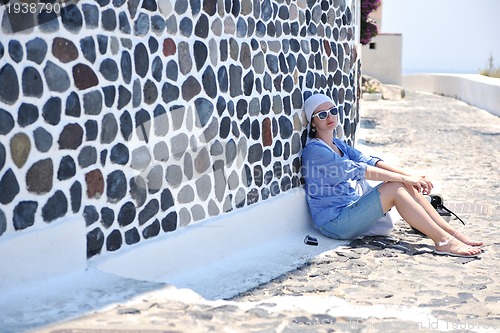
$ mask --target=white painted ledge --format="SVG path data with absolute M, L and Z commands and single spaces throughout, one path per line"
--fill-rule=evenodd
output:
M 313 227 L 303 188 L 296 188 L 283 193 L 278 196 L 190 226 L 159 238 L 136 246 L 128 250 L 95 260 L 91 265 L 104 272 L 138 280 L 171 284 L 179 288 L 188 288 L 208 299 L 228 298 L 281 275 L 303 264 L 313 257 L 348 242 L 333 240 L 322 235 Z M 304 238 L 308 234 L 318 239 L 319 246 L 304 245 Z
M 87 264 L 86 253 L 85 221 L 80 217 L 72 217 L 37 230 L 15 233 L 0 242 L 0 267 L 2 267 L 0 277 L 0 292 L 10 288 L 37 284 L 42 281 L 85 270 Z
M 488 77 L 477 74 L 416 74 L 403 76 L 402 85 L 405 89 L 412 90 L 418 90 L 442 95 L 455 98 L 463 101 L 474 106 L 487 111 L 497 116 L 500 116 L 500 79 Z

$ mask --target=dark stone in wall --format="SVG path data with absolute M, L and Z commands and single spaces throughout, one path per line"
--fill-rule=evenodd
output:
M 104 102 L 107 107 L 110 108 L 112 107 L 115 101 L 116 95 L 116 88 L 113 86 L 108 86 L 102 88 L 104 96 Z
M 132 133 L 133 129 L 132 119 L 129 112 L 125 111 L 120 117 L 120 130 L 123 137 L 127 142 L 129 140 Z
M 174 206 L 174 200 L 171 191 L 167 188 L 163 190 L 161 194 L 161 204 L 160 206 L 162 211 L 165 211 L 169 209 Z
M 166 217 L 162 219 L 161 225 L 164 232 L 168 232 L 175 231 L 177 228 L 177 214 L 174 210 L 174 212 L 170 212 Z
M 245 96 L 249 96 L 252 94 L 254 86 L 254 77 L 253 72 L 250 71 L 250 72 L 245 75 L 243 79 L 243 92 Z
M 203 2 L 203 11 L 204 11 L 210 16 L 212 16 L 216 14 L 217 6 L 217 0 L 206 0 L 204 1 Z
M 48 60 L 46 66 L 44 69 L 44 73 L 47 84 L 50 91 L 63 92 L 67 90 L 70 86 L 70 79 L 66 71 L 52 62 Z
M 172 56 L 170 55 L 175 55 L 176 51 L 176 45 L 173 39 L 169 38 L 166 38 L 163 43 L 163 53 L 165 57 Z M 173 64 L 177 65 L 176 64 L 175 61 Z M 168 73 L 167 76 L 168 78 Z
M 219 86 L 219 90 L 222 92 L 226 92 L 228 91 L 229 83 L 229 78 L 227 70 L 225 67 L 220 67 L 222 68 L 219 68 L 217 75 Z
M 39 28 L 42 32 L 49 33 L 57 32 L 59 29 L 59 22 L 58 17 L 54 11 L 50 12 L 45 11 L 42 11 L 38 14 L 38 18 Z
M 281 138 L 286 139 L 290 138 L 293 132 L 293 125 L 290 120 L 286 117 L 285 116 L 281 116 L 279 119 L 279 124 L 280 134 Z
M 79 211 L 81 206 L 82 192 L 82 187 L 80 183 L 81 182 L 75 181 L 73 185 L 71 186 L 70 190 L 70 194 L 71 208 L 73 213 L 75 213 Z
M 14 209 L 13 218 L 13 222 L 15 230 L 20 230 L 24 229 L 33 225 L 35 220 L 35 215 L 38 205 L 37 201 L 21 201 Z
M 87 187 L 87 197 L 90 198 L 95 198 L 93 197 L 99 198 L 104 192 L 104 179 L 102 173 L 99 169 L 96 169 L 86 173 L 85 178 L 86 183 Z
M 193 76 L 189 76 L 186 80 L 182 85 L 182 98 L 187 101 L 190 101 L 191 99 L 199 94 L 201 90 L 201 86 L 199 82 Z
M 69 179 L 75 175 L 76 173 L 76 165 L 72 157 L 68 155 L 65 155 L 61 160 L 58 171 L 57 178 L 59 180 L 64 180 Z
M 126 34 L 130 34 L 131 32 L 131 28 L 129 20 L 127 14 L 124 12 L 120 12 L 118 16 L 119 26 L 120 31 Z
M 100 54 L 105 55 L 108 51 L 108 46 L 109 36 L 105 35 L 97 35 L 97 45 Z
M 8 169 L 5 173 L 0 180 L 0 187 L 3 191 L 0 191 L 0 204 L 9 204 L 16 197 L 20 190 L 20 188 L 14 173 L 12 169 Z
M 90 258 L 100 253 L 104 244 L 104 240 L 105 238 L 103 233 L 98 227 L 87 233 L 87 258 Z
M 116 81 L 118 78 L 118 67 L 116 63 L 113 59 L 106 59 L 101 62 L 100 69 L 99 69 L 104 78 L 109 81 Z
M 185 175 L 187 180 L 191 180 L 193 176 L 193 163 L 192 158 L 190 154 L 185 154 L 184 156 L 183 169 L 184 175 Z
M 82 51 L 83 56 L 91 63 L 94 63 L 96 59 L 96 47 L 94 39 L 90 36 L 88 37 L 82 38 L 80 41 L 80 48 Z
M 129 152 L 128 147 L 121 143 L 117 143 L 111 150 L 111 153 L 110 158 L 111 162 L 122 165 L 126 165 L 128 163 L 129 159 Z
M 6 231 L 7 225 L 7 220 L 4 212 L 0 209 L 0 237 Z
M 73 5 L 69 5 L 65 6 L 62 6 L 61 13 L 61 20 L 64 26 L 68 31 L 76 33 L 79 32 L 82 27 L 83 23 L 83 19 L 82 14 L 77 6 Z
M 154 237 L 158 235 L 160 231 L 160 224 L 158 220 L 155 220 L 153 223 L 145 228 L 144 229 L 142 233 L 144 238 L 147 239 Z
M 114 10 L 110 8 L 105 10 L 101 13 L 101 25 L 104 30 L 109 31 L 114 31 L 116 28 L 117 24 L 117 20 L 116 15 Z
M 162 104 L 158 104 L 155 108 L 153 112 L 154 118 L 154 134 L 157 136 L 164 136 L 168 133 L 169 129 L 169 121 L 167 116 L 166 111 Z M 168 148 L 167 146 L 167 150 L 168 152 Z M 168 154 L 167 157 L 168 159 Z
M 3 144 L 1 142 L 0 144 L 0 171 L 2 170 L 5 164 L 6 158 L 6 150 Z
M 60 123 L 61 117 L 62 108 L 61 103 L 61 99 L 58 97 L 50 97 L 44 105 L 42 109 L 42 116 L 47 123 L 51 125 L 56 125 Z
M 166 68 L 166 75 L 168 79 L 175 81 L 177 81 L 179 69 L 177 63 L 174 61 L 172 60 L 168 62 Z
M 165 28 L 165 19 L 162 17 L 158 15 L 156 15 L 151 18 L 151 30 L 159 35 L 160 35 L 164 32 Z
M 162 98 L 164 102 L 168 104 L 169 103 L 177 100 L 179 97 L 180 92 L 179 89 L 176 85 L 171 84 L 167 82 L 163 85 L 162 92 Z
M 151 69 L 153 78 L 158 82 L 160 82 L 162 78 L 163 66 L 163 64 L 161 58 L 157 56 L 153 61 Z
M 113 142 L 113 141 L 116 137 L 118 133 L 118 124 L 115 117 L 112 113 L 107 113 L 109 114 L 104 115 L 102 122 L 101 129 L 101 134 L 100 139 L 101 143 L 106 144 Z
M 100 161 L 102 167 L 103 165 L 103 168 L 106 164 L 107 157 L 108 151 L 107 149 L 103 149 L 100 153 Z
M 14 163 L 18 168 L 22 168 L 24 165 L 28 157 L 31 150 L 31 143 L 28 136 L 24 133 L 17 133 L 11 138 L 10 143 L 11 156 Z
M 82 10 L 84 15 L 84 19 L 86 28 L 97 28 L 99 23 L 99 13 L 98 8 L 94 5 L 89 4 L 85 3 L 86 4 L 82 4 Z
M 156 11 L 158 7 L 156 1 L 154 0 L 144 0 L 142 6 L 142 8 L 152 12 Z
M 138 217 L 139 225 L 143 225 L 144 224 L 155 216 L 159 211 L 159 203 L 157 199 L 154 199 L 149 202 L 148 203 L 139 214 Z
M 210 123 L 205 129 L 200 137 L 200 141 L 203 142 L 210 142 L 217 136 L 219 129 L 219 123 L 217 118 L 213 117 L 211 122 Z
M 94 165 L 97 161 L 97 151 L 95 147 L 91 146 L 86 146 L 81 149 L 81 150 L 78 156 L 78 163 L 81 168 L 85 168 L 89 166 Z
M 130 0 L 128 1 L 127 2 L 128 8 L 131 18 L 135 18 L 140 1 L 141 0 Z
M 74 43 L 67 39 L 59 37 L 55 37 L 52 46 L 52 53 L 57 59 L 63 63 L 67 63 L 73 61 L 77 59 L 79 55 L 78 50 Z
M 137 229 L 135 227 L 131 229 L 126 231 L 125 234 L 125 243 L 128 245 L 130 245 L 138 243 L 141 240 L 140 235 Z
M 43 39 L 37 37 L 30 41 L 26 43 L 27 60 L 32 61 L 38 64 L 42 63 L 46 55 L 48 48 L 47 44 L 46 43 Z
M 75 124 L 69 124 L 65 126 L 59 137 L 58 144 L 59 142 L 59 149 L 66 149 L 75 150 L 82 144 L 83 134 L 83 130 L 79 124 L 73 123 Z
M 114 211 L 111 209 L 107 207 L 103 207 L 101 210 L 101 224 L 107 229 L 111 227 L 114 221 L 115 217 Z
M 9 54 L 12 60 L 17 63 L 21 62 L 23 58 L 24 54 L 22 46 L 17 40 L 11 40 L 10 42 L 9 40 L 8 48 Z
M 97 76 L 92 69 L 92 68 L 87 65 L 83 64 L 78 64 L 73 67 L 72 73 L 74 81 L 76 87 L 81 90 L 85 90 L 91 87 L 98 85 L 99 83 Z
M 24 68 L 22 75 L 22 87 L 24 96 L 29 97 L 41 97 L 43 93 L 43 82 L 40 74 L 37 69 L 28 66 Z M 5 84 L 13 84 L 12 80 L 11 82 L 2 82 Z
M 120 85 L 119 89 L 118 106 L 117 104 L 118 109 L 121 109 L 126 106 L 130 103 L 132 97 L 132 93 L 126 88 L 124 86 Z
M 134 220 L 136 216 L 136 209 L 134 203 L 130 202 L 127 202 L 121 207 L 117 217 L 118 224 L 121 226 L 126 226 L 132 223 Z
M 197 21 L 195 28 L 195 35 L 199 37 L 204 39 L 208 37 L 209 27 L 209 21 L 207 16 L 203 14 L 201 15 L 200 15 Z
M 41 127 L 39 127 L 34 131 L 34 135 L 35 145 L 40 152 L 47 152 L 50 148 L 52 145 L 52 136 L 48 131 Z
M 183 42 L 178 43 L 178 61 L 179 69 L 182 74 L 186 75 L 191 71 L 192 67 L 192 58 L 190 52 L 190 45 L 186 42 L 181 41 Z
M 0 135 L 5 135 L 9 133 L 14 127 L 15 123 L 14 119 L 10 113 L 5 110 L 0 108 Z M 3 89 L 0 89 L 0 95 L 2 90 Z
M 193 48 L 194 57 L 197 70 L 199 71 L 202 69 L 205 64 L 206 60 L 208 56 L 208 50 L 206 44 L 200 41 L 195 41 Z
M 231 97 L 241 96 L 242 92 L 241 80 L 242 72 L 242 68 L 238 66 L 234 65 L 230 65 L 229 70 L 230 92 Z
M 137 176 L 137 177 L 130 179 L 130 192 L 129 190 L 130 195 L 136 202 L 137 207 L 141 207 L 145 202 L 147 198 L 147 186 L 146 182 L 141 176 Z
M 134 25 L 134 29 L 135 35 L 142 36 L 146 35 L 149 31 L 150 25 L 149 17 L 148 15 L 144 13 L 140 13 L 137 19 L 135 20 Z
M 102 110 L 103 100 L 101 92 L 97 90 L 93 91 L 91 91 L 84 94 L 83 98 L 83 105 L 84 113 L 88 115 L 98 115 L 100 114 Z
M 106 180 L 107 188 L 106 192 L 108 201 L 114 203 L 124 198 L 127 192 L 127 180 L 124 174 L 121 170 L 115 170 L 108 175 Z
M 143 43 L 139 43 L 135 48 L 134 53 L 134 58 L 135 70 L 138 75 L 143 78 L 145 77 L 148 72 L 149 68 L 149 54 L 147 50 L 147 49 Z
M 64 216 L 67 212 L 68 208 L 68 202 L 66 197 L 62 191 L 58 190 L 54 194 L 53 196 L 49 198 L 47 202 L 42 209 L 42 217 L 45 222 L 50 222 L 54 220 Z
M 86 223 L 86 226 L 90 226 L 91 225 L 99 220 L 99 214 L 95 206 L 91 205 L 89 205 L 85 207 L 83 212 L 83 216 Z
M 28 191 L 33 193 L 42 194 L 48 193 L 52 189 L 53 183 L 53 162 L 49 157 L 48 159 L 40 160 L 36 162 L 31 166 L 27 172 L 26 177 L 26 183 Z
M 113 230 L 108 236 L 106 240 L 106 247 L 107 251 L 114 251 L 118 250 L 121 247 L 122 243 L 122 236 L 119 230 Z

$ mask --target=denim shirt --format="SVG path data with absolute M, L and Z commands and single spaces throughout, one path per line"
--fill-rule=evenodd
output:
M 318 139 L 313 139 L 308 142 L 302 152 L 302 174 L 305 180 L 305 188 L 307 201 L 314 223 L 319 227 L 338 216 L 342 208 L 351 204 L 359 199 L 359 195 L 349 181 L 351 180 L 355 181 L 364 179 L 367 165 L 375 166 L 376 163 L 382 159 L 364 155 L 359 151 L 351 147 L 336 137 L 333 141 L 343 154 L 342 158 L 325 143 Z

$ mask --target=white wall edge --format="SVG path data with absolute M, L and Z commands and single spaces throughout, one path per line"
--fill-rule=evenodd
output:
M 44 280 L 54 278 L 73 273 L 84 271 L 87 265 L 86 250 L 86 236 L 85 223 L 81 217 L 73 216 L 43 228 L 30 231 L 22 231 L 0 242 L 0 265 L 3 269 L 0 275 L 0 290 L 39 283 Z
M 314 226 L 310 216 L 303 188 L 296 188 L 264 201 L 191 225 L 160 238 L 143 243 L 128 250 L 92 261 L 92 266 L 104 272 L 139 280 L 172 284 L 179 288 L 189 288 L 209 299 L 228 298 L 292 270 L 318 254 L 346 243 L 328 238 L 320 234 Z M 308 234 L 319 239 L 319 246 L 304 245 L 304 238 Z
M 496 78 L 492 78 L 477 74 L 413 74 L 413 75 L 404 75 L 402 84 L 405 89 L 429 92 L 455 98 L 463 101 L 478 108 L 483 109 L 497 116 L 500 116 L 500 79 Z

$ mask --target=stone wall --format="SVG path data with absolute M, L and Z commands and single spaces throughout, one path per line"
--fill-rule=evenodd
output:
M 124 248 L 227 212 L 268 199 L 300 185 L 300 152 L 307 136 L 301 110 L 304 99 L 316 90 L 330 95 L 340 107 L 340 123 L 336 134 L 352 143 L 358 122 L 359 62 L 357 55 L 357 2 L 346 0 L 275 0 L 170 0 L 98 0 L 69 3 L 55 16 L 44 12 L 34 16 L 33 25 L 19 28 L 19 16 L 9 15 L 6 5 L 0 7 L 1 32 L 0 43 L 0 240 L 20 236 L 29 231 L 46 228 L 71 216 L 79 216 L 86 229 L 87 258 Z

